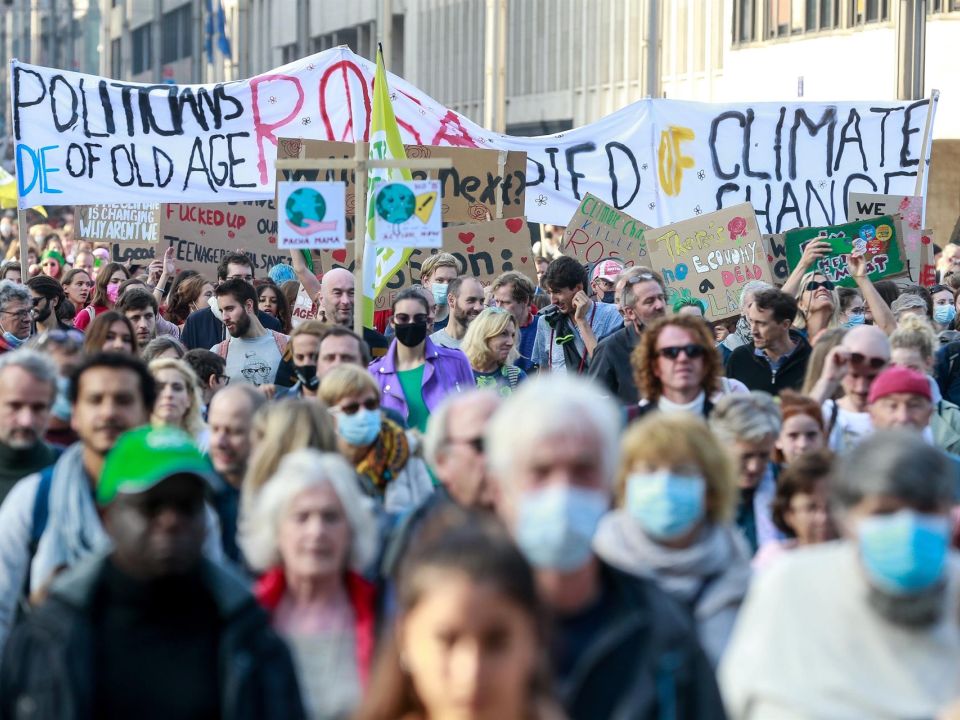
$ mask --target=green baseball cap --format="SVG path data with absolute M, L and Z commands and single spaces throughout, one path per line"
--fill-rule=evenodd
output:
M 211 477 L 213 472 L 208 460 L 200 453 L 191 437 L 180 429 L 143 427 L 125 433 L 118 438 L 112 450 L 108 454 L 95 492 L 99 505 L 108 505 L 120 494 L 137 494 L 147 491 L 169 477 L 181 474 L 191 474 L 203 478 Z

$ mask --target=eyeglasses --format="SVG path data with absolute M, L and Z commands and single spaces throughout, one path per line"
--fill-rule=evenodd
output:
M 703 357 L 705 353 L 705 349 L 702 345 L 696 344 L 688 344 L 679 346 L 671 346 L 657 349 L 656 353 L 660 356 L 673 360 L 678 359 L 681 353 L 685 354 L 689 359 L 694 359 Z
M 253 281 L 253 277 L 252 273 L 247 275 L 232 275 L 227 277 L 228 280 L 241 280 L 245 282 L 250 283 Z
M 15 311 L 17 312 L 5 311 L 0 311 L 0 314 L 11 316 L 15 318 L 19 321 L 29 320 L 31 317 L 33 312 L 32 309 L 24 309 L 26 310 Z
M 879 370 L 886 366 L 888 362 L 888 360 L 884 358 L 868 356 L 855 352 L 850 352 L 849 357 L 852 366 L 860 367 L 865 365 L 874 370 Z
M 217 379 L 219 383 L 220 382 L 225 386 L 229 384 L 230 382 L 230 376 L 228 375 L 220 374 L 222 375 L 217 375 Z
M 483 454 L 485 449 L 484 438 L 483 436 L 477 436 L 479 437 L 469 438 L 450 439 L 448 444 L 463 444 L 471 446 L 477 454 Z
M 34 347 L 40 351 L 49 345 L 55 345 L 59 347 L 70 345 L 74 351 L 81 349 L 85 339 L 84 334 L 77 330 L 67 330 L 55 329 L 43 333 L 36 338 Z
M 362 405 L 364 409 L 371 411 L 377 410 L 381 407 L 378 399 L 370 398 L 361 403 L 355 402 L 335 408 L 345 415 L 353 415 L 357 413 Z
M 836 287 L 833 282 L 829 280 L 825 280 L 821 282 L 812 280 L 807 283 L 806 288 L 807 292 L 813 292 L 819 288 L 822 288 L 826 290 L 831 291 Z

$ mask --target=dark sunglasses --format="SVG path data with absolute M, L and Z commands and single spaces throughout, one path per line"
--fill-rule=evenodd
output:
M 458 439 L 448 441 L 452 444 L 465 444 L 471 446 L 477 454 L 483 454 L 485 448 L 483 436 L 477 436 L 479 437 Z
M 83 346 L 85 338 L 84 334 L 78 330 L 69 330 L 56 329 L 47 331 L 37 337 L 35 347 L 42 349 L 51 344 L 61 346 L 71 344 L 78 348 Z
M 380 405 L 379 401 L 373 398 L 366 400 L 362 403 L 351 403 L 347 405 L 339 407 L 340 412 L 346 415 L 353 415 L 357 413 L 361 406 L 367 410 L 371 410 L 371 411 L 379 409 Z
M 858 367 L 867 366 L 873 370 L 879 370 L 886 366 L 888 361 L 883 358 L 867 356 L 856 352 L 851 352 L 849 355 L 849 359 L 852 365 Z
M 678 359 L 682 352 L 690 359 L 694 359 L 703 357 L 705 353 L 705 349 L 702 345 L 696 344 L 689 344 L 678 346 L 672 346 L 661 348 L 656 351 L 659 356 L 674 360 Z
M 823 288 L 831 292 L 835 287 L 834 283 L 829 280 L 825 280 L 821 282 L 812 280 L 807 283 L 806 288 L 807 292 L 813 292 L 819 288 Z

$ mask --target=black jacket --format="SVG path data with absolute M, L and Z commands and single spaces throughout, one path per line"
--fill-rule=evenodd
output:
M 577 661 L 567 682 L 560 689 L 564 706 L 571 720 L 655 720 L 666 717 L 682 720 L 723 720 L 725 714 L 714 673 L 700 645 L 690 616 L 651 581 L 627 574 L 601 563 L 601 570 L 604 586 L 611 595 L 611 605 L 603 626 Z
M 756 356 L 753 343 L 736 348 L 731 354 L 726 363 L 726 376 L 741 381 L 752 391 L 763 391 L 776 396 L 781 390 L 790 389 L 799 391 L 802 386 L 811 349 L 806 339 L 798 332 L 791 330 L 790 337 L 798 345 L 777 372 L 773 371 L 767 358 Z
M 47 601 L 15 628 L 7 643 L 0 673 L 0 720 L 17 720 L 26 716 L 36 720 L 92 720 L 96 668 L 93 655 L 92 620 L 96 590 L 101 579 L 106 559 L 101 555 L 77 566 L 56 582 Z M 235 575 L 204 560 L 203 579 L 222 617 L 219 651 L 221 708 L 223 720 L 301 720 L 304 716 L 294 667 L 287 646 L 269 627 L 267 616 Z
M 639 336 L 632 324 L 625 326 L 599 342 L 590 361 L 589 375 L 603 384 L 625 405 L 635 405 L 638 401 L 638 392 L 633 377 L 630 355 L 639 341 Z
M 181 335 L 181 340 L 187 349 L 209 349 L 226 339 L 225 325 L 215 316 L 210 308 L 204 308 L 189 315 L 184 325 Z M 281 332 L 281 325 L 274 317 L 258 310 L 257 316 L 262 325 L 267 329 Z

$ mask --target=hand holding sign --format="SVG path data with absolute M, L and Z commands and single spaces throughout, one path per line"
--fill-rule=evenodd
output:
M 797 267 L 803 268 L 804 272 L 817 263 L 822 258 L 829 254 L 832 248 L 830 242 L 820 241 L 813 241 L 806 246 Z
M 850 273 L 850 276 L 854 278 L 867 277 L 867 264 L 865 252 L 852 252 L 849 257 L 847 265 Z
M 165 250 L 162 267 L 163 269 L 163 273 L 170 277 L 174 276 L 176 274 L 175 253 L 175 249 L 171 246 Z

